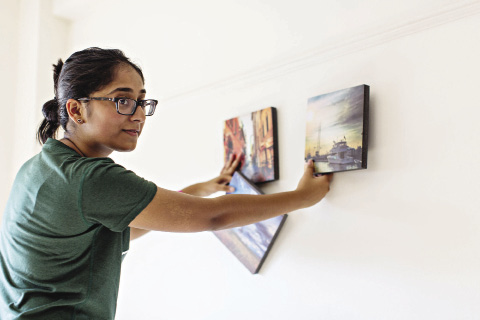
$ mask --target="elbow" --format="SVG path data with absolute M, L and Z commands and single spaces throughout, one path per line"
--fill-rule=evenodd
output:
M 218 231 L 231 228 L 229 225 L 229 224 L 223 216 L 219 216 L 211 219 L 210 218 L 209 231 Z
M 210 219 L 208 229 L 208 231 L 217 231 L 222 230 L 221 225 L 221 223 L 219 218 L 215 217 L 215 218 Z
M 217 231 L 225 229 L 229 229 L 237 226 L 234 216 L 228 209 L 228 204 L 224 203 L 225 197 L 216 197 L 218 198 L 209 199 L 211 204 L 207 210 L 210 214 L 206 227 L 208 231 Z
M 210 212 L 214 212 L 217 214 L 215 214 L 209 218 L 208 223 L 208 230 L 211 231 L 217 231 L 230 228 L 229 224 L 231 224 L 228 220 L 228 214 L 224 211 L 225 206 L 226 205 L 222 204 L 222 200 L 221 197 L 213 199 L 212 203 L 213 205 Z
M 205 216 L 204 223 L 204 231 L 216 231 L 221 230 L 222 219 L 223 213 L 221 199 L 217 198 L 212 198 L 208 199 L 203 199 L 207 201 L 208 205 L 204 207 L 205 213 L 204 218 Z

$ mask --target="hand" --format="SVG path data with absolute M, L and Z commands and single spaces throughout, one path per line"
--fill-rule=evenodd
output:
M 243 159 L 243 155 L 237 156 L 234 154 L 232 154 L 222 169 L 219 176 L 211 180 L 204 182 L 195 184 L 186 188 L 181 191 L 183 192 L 192 195 L 204 197 L 220 191 L 229 192 L 233 192 L 234 188 L 227 185 L 230 181 L 235 171 L 240 165 Z
M 203 191 L 204 195 L 202 196 L 207 196 L 219 191 L 232 192 L 234 191 L 234 188 L 227 185 L 231 180 L 234 173 L 240 166 L 244 158 L 243 153 L 239 156 L 232 154 L 227 161 L 221 171 L 219 176 L 211 180 L 207 181 L 203 183 Z
M 226 175 L 233 176 L 234 173 L 238 168 L 239 170 L 244 159 L 244 155 L 242 154 L 241 153 L 238 157 L 236 154 L 231 154 L 229 158 L 222 169 L 220 173 L 220 175 Z
M 296 190 L 301 196 L 302 201 L 304 202 L 303 207 L 309 207 L 317 203 L 327 194 L 330 189 L 330 183 L 333 177 L 333 173 L 326 174 L 319 176 L 314 176 L 314 164 L 311 158 L 305 166 L 305 171 L 298 185 Z

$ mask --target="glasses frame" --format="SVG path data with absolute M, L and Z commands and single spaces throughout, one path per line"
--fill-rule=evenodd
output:
M 144 104 L 145 102 L 149 102 L 153 101 L 154 103 L 153 108 L 153 112 L 150 114 L 145 114 L 145 116 L 151 116 L 154 114 L 158 101 L 153 99 L 139 100 L 138 101 L 134 99 L 126 98 L 117 98 L 97 97 L 91 97 L 87 98 L 80 98 L 75 100 L 82 101 L 88 101 L 92 100 L 105 101 L 111 101 L 115 103 L 117 113 L 123 115 L 131 115 L 135 114 L 136 111 L 138 106 Z M 135 101 L 135 105 L 132 112 L 130 113 L 121 113 L 119 109 L 118 101 L 120 100 L 124 100 L 126 99 L 134 101 Z

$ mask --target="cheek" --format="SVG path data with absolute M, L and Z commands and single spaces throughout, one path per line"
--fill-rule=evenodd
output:
M 95 133 L 100 136 L 109 136 L 114 134 L 118 134 L 121 130 L 120 129 L 124 120 L 121 117 L 121 115 L 116 114 L 114 115 L 110 113 L 100 114 L 96 117 L 92 118 L 90 123 L 91 125 L 91 130 L 96 132 Z

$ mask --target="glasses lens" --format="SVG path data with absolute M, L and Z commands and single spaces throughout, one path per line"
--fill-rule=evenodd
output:
M 118 110 L 120 114 L 129 115 L 133 114 L 133 111 L 136 105 L 136 104 L 135 100 L 130 99 L 126 98 L 122 98 L 117 101 Z
M 150 116 L 154 114 L 157 103 L 157 101 L 155 100 L 144 100 L 142 106 L 146 116 Z

